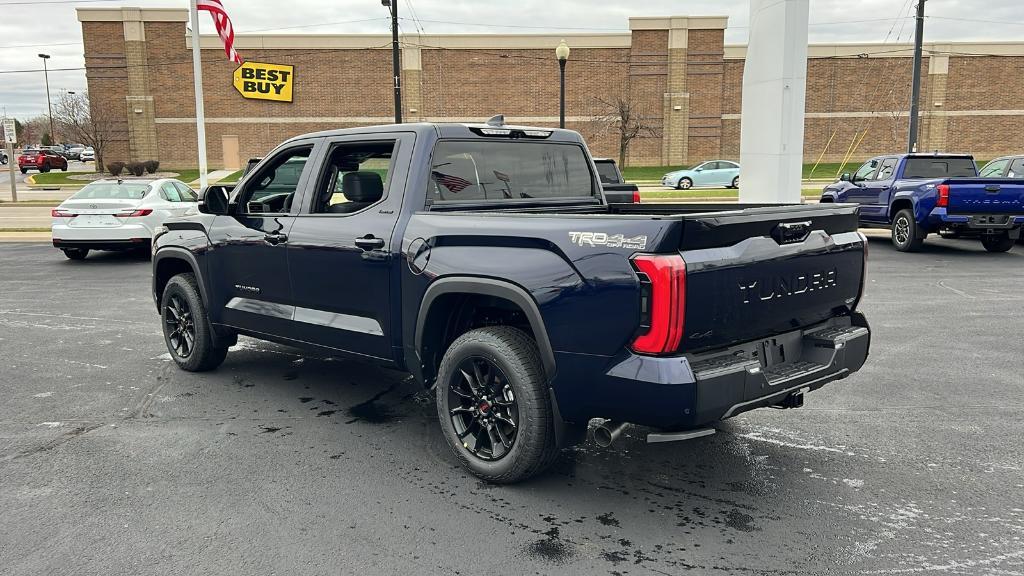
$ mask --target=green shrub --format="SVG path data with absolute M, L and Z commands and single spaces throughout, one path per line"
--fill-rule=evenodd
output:
M 156 173 L 159 167 L 159 161 L 153 160 L 148 160 L 143 162 L 146 172 L 152 174 Z
M 125 162 L 116 161 L 110 163 L 106 166 L 110 174 L 115 177 L 120 176 L 124 170 L 126 166 Z

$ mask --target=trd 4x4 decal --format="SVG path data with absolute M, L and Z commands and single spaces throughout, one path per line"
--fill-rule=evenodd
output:
M 629 237 L 619 234 L 610 235 L 602 232 L 580 232 L 570 231 L 569 236 L 571 242 L 583 247 L 595 247 L 602 246 L 612 248 L 625 248 L 629 249 L 642 250 L 646 248 L 648 237 L 644 235 Z

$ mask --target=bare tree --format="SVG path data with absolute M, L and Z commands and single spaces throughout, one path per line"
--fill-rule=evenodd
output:
M 104 171 L 103 151 L 113 132 L 112 119 L 99 108 L 90 106 L 88 92 L 76 93 L 67 92 L 62 94 L 58 100 L 54 109 L 55 120 L 61 125 L 63 132 L 75 140 L 93 148 L 95 152 L 95 165 L 98 172 Z
M 629 146 L 634 139 L 645 136 L 654 137 L 660 137 L 656 118 L 652 116 L 641 102 L 633 99 L 628 89 L 625 93 L 609 96 L 595 96 L 594 101 L 596 112 L 585 131 L 590 133 L 586 136 L 595 138 L 611 132 L 615 133 L 618 139 L 618 162 L 621 167 L 625 166 Z

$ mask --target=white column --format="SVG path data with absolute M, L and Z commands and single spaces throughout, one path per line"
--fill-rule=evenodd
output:
M 773 203 L 799 203 L 801 199 L 801 178 L 803 151 L 809 0 L 750 0 L 750 34 L 746 55 L 742 91 L 740 160 L 742 168 L 740 194 L 740 202 Z
M 200 38 L 198 13 L 196 0 L 190 0 L 190 13 L 192 46 L 195 100 L 198 149 L 198 158 L 200 177 L 200 189 L 204 190 L 208 186 L 205 120 L 202 79 Z

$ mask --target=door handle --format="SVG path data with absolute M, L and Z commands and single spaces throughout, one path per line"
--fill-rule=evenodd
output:
M 365 251 L 381 249 L 385 245 L 384 239 L 375 237 L 371 234 L 368 234 L 367 236 L 355 239 L 355 245 Z
M 280 233 L 269 233 L 264 236 L 264 241 L 272 245 L 275 245 L 287 242 L 288 238 L 286 234 Z

